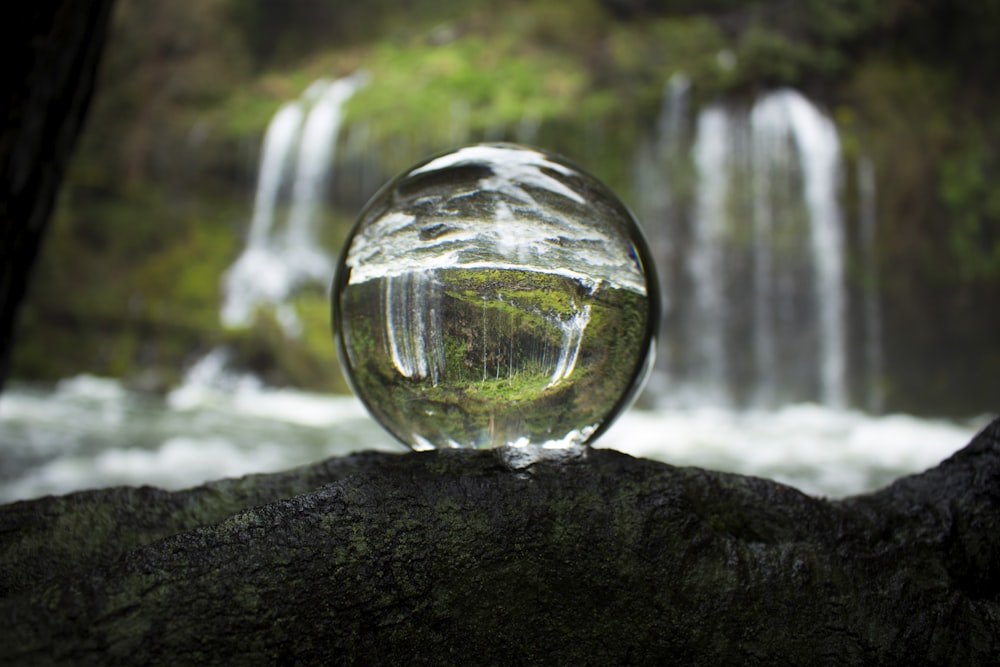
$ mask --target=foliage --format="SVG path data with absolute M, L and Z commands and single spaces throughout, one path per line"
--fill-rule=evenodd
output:
M 647 298 L 630 291 L 606 287 L 590 293 L 573 280 L 561 276 L 530 271 L 449 269 L 434 272 L 428 279 L 441 283 L 443 293 L 421 295 L 418 302 L 397 303 L 406 313 L 420 309 L 440 316 L 434 325 L 423 319 L 421 329 L 413 329 L 413 321 L 396 323 L 391 332 L 382 319 L 384 295 L 389 291 L 380 279 L 348 287 L 343 294 L 343 313 L 351 370 L 362 399 L 389 427 L 408 428 L 442 447 L 451 440 L 483 447 L 528 436 L 535 444 L 562 438 L 577 429 L 600 423 L 633 382 L 639 369 L 647 327 Z M 415 336 L 429 359 L 443 360 L 435 372 L 404 372 L 387 349 L 410 347 Z M 567 338 L 563 325 L 585 311 L 587 316 L 580 328 L 578 348 Z M 568 355 L 576 355 L 572 373 L 554 376 Z M 410 440 L 408 433 L 400 433 L 401 439 Z
M 774 86 L 798 86 L 836 112 L 850 165 L 863 156 L 874 161 L 878 183 L 878 246 L 888 331 L 912 333 L 922 322 L 947 320 L 967 336 L 1000 323 L 982 318 L 1000 298 L 1000 201 L 993 183 L 1000 167 L 995 81 L 1000 79 L 1000 50 L 994 48 L 1000 5 L 972 0 L 586 0 L 575 4 L 532 0 L 321 3 L 310 0 L 191 0 L 163 3 L 120 0 L 98 91 L 22 321 L 13 372 L 26 378 L 52 378 L 83 371 L 147 379 L 143 384 L 160 389 L 179 378 L 186 364 L 215 344 L 230 344 L 238 361 L 278 383 L 343 390 L 328 332 L 326 300 L 319 288 L 296 295 L 293 305 L 304 327 L 300 338 L 288 338 L 270 312 L 245 331 L 223 332 L 218 321 L 219 277 L 238 254 L 250 213 L 255 166 L 262 134 L 275 110 L 321 76 L 334 77 L 365 69 L 374 83 L 357 94 L 347 109 L 350 132 L 339 145 L 340 174 L 324 215 L 323 244 L 333 253 L 358 207 L 379 184 L 421 157 L 473 140 L 518 140 L 542 145 L 583 165 L 629 201 L 634 199 L 635 147 L 653 132 L 667 80 L 680 71 L 690 78 L 693 109 L 718 99 L 742 99 Z M 896 364 L 900 378 L 912 359 L 936 358 L 947 337 L 927 337 Z M 523 292 L 522 301 L 555 298 Z
M 200 2 L 147 3 L 136 0 L 121 0 L 117 5 L 110 47 L 107 51 L 91 116 L 78 161 L 103 168 L 101 185 L 111 191 L 143 186 L 149 181 L 175 176 L 182 167 L 176 158 L 178 150 L 198 141 L 198 134 L 212 129 L 197 125 L 206 112 L 224 101 L 227 95 L 245 80 L 247 59 L 232 25 L 224 0 L 207 0 Z
M 367 68 L 380 83 L 360 92 L 351 105 L 351 114 L 368 119 L 379 132 L 400 137 L 421 130 L 431 130 L 433 141 L 446 142 L 457 124 L 468 123 L 468 132 L 479 135 L 493 128 L 515 125 L 528 115 L 543 120 L 565 114 L 581 101 L 588 82 L 586 72 L 569 59 L 545 52 L 528 57 L 517 52 L 515 43 L 491 43 L 479 36 L 470 36 L 430 49 L 423 45 L 402 46 L 393 42 L 379 44 Z M 405 115 L 399 113 L 400 108 L 408 109 Z
M 960 278 L 967 281 L 984 280 L 997 280 L 1000 276 L 1000 190 L 996 186 L 1000 172 L 1000 156 L 994 146 L 976 132 L 966 131 L 963 136 L 963 144 L 960 149 L 949 155 L 939 164 L 941 196 L 949 215 L 949 245 L 953 255 L 960 260 L 957 268 Z
M 156 385 L 176 381 L 198 353 L 218 338 L 218 279 L 234 254 L 236 239 L 230 226 L 219 223 L 226 211 L 226 202 L 203 202 L 201 207 L 172 207 L 159 189 L 148 189 L 127 199 L 92 200 L 78 192 L 66 191 L 60 200 L 47 253 L 62 260 L 42 263 L 35 277 L 31 300 L 22 319 L 22 334 L 29 342 L 15 358 L 15 372 L 30 377 L 55 378 L 76 372 L 93 372 L 111 375 L 131 375 L 146 366 L 156 368 Z

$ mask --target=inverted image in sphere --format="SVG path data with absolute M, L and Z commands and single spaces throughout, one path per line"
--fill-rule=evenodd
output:
M 657 282 L 647 246 L 631 213 L 603 183 L 563 159 L 537 149 L 509 144 L 485 144 L 465 147 L 419 164 L 384 186 L 366 206 L 345 243 L 332 291 L 334 332 L 345 371 L 358 397 L 389 432 L 412 449 L 522 447 L 557 449 L 580 447 L 597 437 L 636 396 L 652 360 L 659 313 Z

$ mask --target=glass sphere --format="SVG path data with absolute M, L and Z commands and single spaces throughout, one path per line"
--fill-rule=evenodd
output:
M 596 438 L 636 396 L 652 363 L 659 316 L 658 286 L 648 247 L 635 220 L 618 198 L 600 181 L 555 155 L 514 144 L 481 144 L 462 148 L 418 164 L 383 187 L 364 208 L 344 245 L 332 291 L 333 327 L 345 373 L 359 398 L 379 422 L 398 439 L 413 449 L 506 447 L 546 449 L 578 448 Z

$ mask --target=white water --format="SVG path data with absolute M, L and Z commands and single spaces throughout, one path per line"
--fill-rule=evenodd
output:
M 837 131 L 831 120 L 798 92 L 782 89 L 762 96 L 750 107 L 711 105 L 697 113 L 689 143 L 679 135 L 686 126 L 685 86 L 669 85 L 659 123 L 655 157 L 639 156 L 640 215 L 665 276 L 668 307 L 663 339 L 669 363 L 660 367 L 663 403 L 772 406 L 808 400 L 836 408 L 848 407 L 847 287 L 845 277 L 844 217 L 841 205 L 841 156 Z M 869 340 L 857 348 L 878 346 L 878 327 L 864 328 Z M 686 157 L 694 186 L 685 192 L 682 165 Z M 879 369 L 869 368 L 869 382 L 875 382 Z M 679 261 L 686 268 L 683 276 L 672 269 Z M 874 363 L 871 355 L 862 362 Z
M 844 378 L 842 296 L 827 298 L 828 290 L 842 290 L 842 243 L 836 194 L 839 153 L 832 124 L 804 99 L 786 91 L 762 100 L 753 113 L 736 122 L 720 108 L 709 108 L 699 118 L 695 152 L 702 176 L 696 198 L 707 227 L 698 231 L 701 257 L 687 260 L 705 325 L 690 328 L 710 381 L 724 388 L 735 352 L 725 330 L 732 318 L 721 274 L 729 268 L 720 252 L 727 226 L 726 202 L 737 175 L 729 170 L 741 141 L 722 141 L 737 128 L 754 126 L 750 161 L 758 178 L 751 187 L 772 196 L 759 196 L 747 210 L 751 216 L 752 289 L 741 292 L 755 304 L 749 357 L 757 359 L 760 404 L 770 406 L 780 392 L 777 366 L 796 365 L 784 357 L 790 343 L 781 334 L 795 314 L 786 292 L 796 275 L 776 270 L 783 257 L 769 238 L 789 213 L 779 211 L 775 183 L 789 181 L 773 166 L 777 161 L 799 170 L 804 186 L 798 202 L 810 211 L 812 254 L 825 256 L 826 266 L 810 262 L 822 311 L 813 320 L 834 324 L 814 361 L 823 389 L 815 398 L 829 405 L 790 403 L 772 410 L 737 410 L 710 405 L 721 401 L 698 393 L 688 409 L 675 404 L 653 411 L 631 410 L 617 421 L 596 445 L 668 462 L 769 477 L 811 493 L 840 496 L 876 489 L 900 476 L 929 468 L 962 446 L 989 421 L 984 417 L 961 423 L 900 415 L 872 416 L 841 408 Z M 363 449 L 403 452 L 353 398 L 267 388 L 251 377 L 227 374 L 225 353 L 218 350 L 193 368 L 185 384 L 162 399 L 130 393 L 114 380 L 78 376 L 49 389 L 12 385 L 0 397 L 0 502 L 119 484 L 180 488 L 223 477 L 280 470 Z M 279 110 L 266 136 L 246 251 L 227 275 L 223 320 L 228 324 L 246 324 L 259 303 L 279 303 L 301 280 L 328 279 L 329 260 L 316 254 L 312 227 L 315 208 L 329 174 L 342 105 L 361 81 L 353 79 L 322 86 Z M 686 82 L 679 78 L 669 87 L 658 150 L 674 155 L 650 160 L 651 165 L 677 163 L 676 154 L 686 151 Z M 664 212 L 682 207 L 669 182 L 650 169 L 643 176 L 642 194 Z M 687 251 L 674 236 L 662 237 L 644 219 L 655 247 L 673 261 Z M 878 364 L 878 303 L 866 304 L 870 333 L 869 364 Z M 419 350 L 397 351 L 400 365 L 414 373 L 432 373 L 418 365 Z M 873 212 L 874 180 L 862 173 L 863 198 Z M 566 374 L 572 372 L 573 340 L 563 346 Z M 292 211 L 284 222 L 281 201 L 290 189 Z M 873 218 L 862 227 L 866 241 L 874 243 Z M 671 313 L 684 299 L 669 291 Z M 517 230 L 517 234 L 538 234 L 537 225 Z M 663 229 L 676 232 L 679 222 L 671 219 Z M 663 385 L 667 395 L 677 390 L 669 381 Z M 775 121 L 774 133 L 760 129 Z
M 406 452 L 377 425 L 354 398 L 263 387 L 251 378 L 226 374 L 224 353 L 217 352 L 193 370 L 186 384 L 161 400 L 129 393 L 116 381 L 85 376 L 64 381 L 51 390 L 12 385 L 0 397 L 0 502 L 113 485 L 151 485 L 175 489 L 223 477 L 282 470 L 363 449 Z M 789 405 L 774 411 L 737 411 L 709 408 L 627 412 L 596 445 L 678 465 L 690 465 L 772 478 L 813 494 L 840 496 L 876 489 L 897 477 L 930 468 L 961 447 L 989 420 L 984 417 L 961 423 L 899 415 L 876 417 L 814 405 Z
M 724 260 L 722 254 L 727 222 L 729 163 L 732 140 L 728 116 L 722 108 L 711 107 L 699 115 L 693 154 L 699 184 L 696 196 L 692 221 L 692 240 L 688 252 L 688 265 L 691 278 L 693 304 L 688 333 L 691 343 L 691 360 L 699 370 L 695 383 L 700 393 L 716 404 L 728 404 L 728 357 L 725 336 L 727 321 Z
M 575 369 L 580 349 L 586 328 L 590 320 L 591 306 L 586 304 L 582 310 L 576 310 L 571 317 L 564 321 L 557 318 L 555 323 L 561 331 L 563 336 L 558 358 L 549 382 L 548 387 L 555 386 L 572 375 Z
M 393 365 L 404 378 L 430 378 L 435 387 L 445 366 L 442 326 L 439 311 L 441 300 L 440 287 L 432 273 L 414 272 L 384 279 L 383 304 L 385 311 L 386 339 Z
M 753 254 L 753 347 L 757 376 L 752 401 L 758 408 L 775 405 L 778 382 L 778 357 L 776 323 L 782 309 L 777 298 L 774 251 L 772 240 L 776 229 L 788 221 L 783 208 L 785 203 L 781 189 L 789 174 L 787 137 L 787 123 L 776 114 L 768 112 L 768 104 L 758 104 L 752 110 L 750 116 L 752 178 Z
M 838 201 L 840 162 L 839 138 L 834 123 L 796 91 L 784 90 L 771 94 L 761 104 L 776 104 L 788 118 L 788 127 L 797 147 L 804 180 L 804 195 L 809 214 L 812 259 L 816 274 L 814 288 L 818 314 L 816 325 L 819 341 L 821 399 L 824 404 L 840 409 L 846 405 L 846 301 L 843 271 L 844 256 L 843 241 L 843 223 Z
M 328 284 L 332 277 L 333 267 L 329 254 L 321 249 L 316 238 L 316 218 L 331 174 L 336 143 L 342 119 L 344 105 L 365 82 L 362 76 L 357 75 L 335 81 L 319 80 L 312 84 L 300 99 L 283 105 L 272 119 L 264 138 L 252 219 L 245 249 L 223 278 L 222 322 L 229 327 L 248 326 L 260 304 L 278 306 L 278 316 L 289 334 L 296 334 L 299 326 L 293 312 L 280 306 L 297 286 L 308 283 Z M 290 189 L 290 213 L 283 215 L 282 192 Z

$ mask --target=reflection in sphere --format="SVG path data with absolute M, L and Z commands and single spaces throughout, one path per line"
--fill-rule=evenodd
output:
M 656 279 L 647 247 L 631 214 L 604 184 L 560 158 L 538 150 L 510 144 L 471 145 L 419 164 L 383 187 L 365 207 L 344 246 L 332 292 L 334 330 L 346 374 L 360 399 L 387 430 L 412 449 L 501 447 L 557 449 L 575 448 L 597 437 L 634 398 L 652 361 L 659 310 Z

